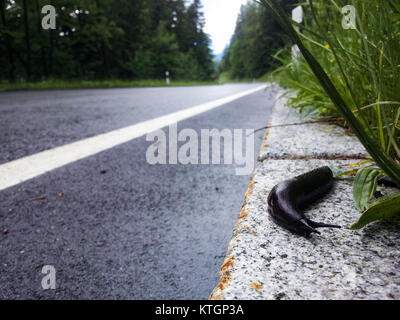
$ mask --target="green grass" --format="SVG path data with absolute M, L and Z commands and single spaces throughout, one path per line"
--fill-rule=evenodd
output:
M 0 91 L 23 90 L 57 89 L 73 89 L 96 88 L 119 88 L 142 87 L 165 87 L 167 85 L 165 80 L 137 80 L 133 81 L 123 80 L 88 81 L 82 80 L 73 80 L 69 81 L 65 80 L 48 80 L 50 81 L 32 82 L 18 82 L 14 83 L 4 82 L 0 82 Z M 219 83 L 216 81 L 171 81 L 170 86 L 186 86 L 209 85 L 215 85 Z
M 289 105 L 312 117 L 323 117 L 337 115 L 343 116 L 343 125 L 347 126 L 354 132 L 370 154 L 372 158 L 366 167 L 360 168 L 355 180 L 355 202 L 365 211 L 359 222 L 353 225 L 352 229 L 358 229 L 373 221 L 385 219 L 399 213 L 400 209 L 398 206 L 400 194 L 385 198 L 370 204 L 375 190 L 377 177 L 385 175 L 390 177 L 400 186 L 400 5 L 397 0 L 312 0 L 303 4 L 305 11 L 305 20 L 302 33 L 296 32 L 277 0 L 260 0 L 260 2 L 273 11 L 276 18 L 301 50 L 302 57 L 294 58 L 289 54 L 277 57 L 285 64 L 273 74 L 274 79 L 291 92 Z M 345 30 L 342 26 L 341 8 L 349 4 L 356 8 L 356 29 Z
M 229 73 L 230 72 L 222 72 L 219 76 L 219 83 L 225 84 L 226 83 L 259 83 L 268 82 L 270 79 L 265 75 L 259 78 L 239 78 L 241 79 L 236 78 L 232 78 Z
M 327 74 L 341 97 L 368 133 L 388 155 L 397 161 L 400 161 L 400 18 L 400 5 L 397 1 L 389 0 L 332 0 L 328 1 L 315 0 L 305 5 L 306 15 L 304 31 L 300 34 L 306 47 Z M 290 105 L 314 115 L 322 116 L 339 114 L 339 110 L 315 76 L 313 71 L 304 58 L 294 61 L 286 55 L 283 59 L 285 66 L 276 73 L 278 79 L 282 85 L 298 93 L 296 98 L 291 99 Z M 349 3 L 355 6 L 357 11 L 357 30 L 344 30 L 341 23 L 341 8 Z

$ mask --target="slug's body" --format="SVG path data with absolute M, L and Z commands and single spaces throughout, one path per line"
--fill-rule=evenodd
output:
M 334 181 L 332 171 L 327 167 L 323 167 L 285 181 L 275 186 L 270 193 L 268 199 L 268 212 L 277 224 L 297 234 L 308 237 L 313 233 L 319 233 L 316 228 L 326 227 L 329 228 L 340 228 L 340 226 L 331 225 L 314 222 L 308 219 L 301 210 L 324 196 L 331 190 Z
M 390 187 L 400 189 L 400 186 L 395 183 L 390 177 L 382 177 L 378 179 L 378 184 L 380 185 L 384 185 L 386 187 Z

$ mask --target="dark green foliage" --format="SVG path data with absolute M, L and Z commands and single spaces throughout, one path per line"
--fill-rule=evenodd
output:
M 259 78 L 269 71 L 277 67 L 280 63 L 272 57 L 276 52 L 290 44 L 290 40 L 276 21 L 269 10 L 255 2 L 251 1 L 242 7 L 237 22 L 235 33 L 232 38 L 230 46 L 225 51 L 224 57 L 219 67 L 219 72 L 228 72 L 229 76 L 234 79 L 249 78 Z M 286 0 L 282 2 L 289 13 L 293 8 L 291 4 L 298 2 L 294 0 Z
M 210 41 L 208 35 L 204 33 L 204 19 L 201 12 L 201 2 L 197 0 L 188 7 L 183 0 L 18 0 L 0 0 L 0 80 L 36 81 L 50 79 L 84 79 L 88 80 L 101 79 L 163 79 L 168 69 L 172 79 L 191 80 L 210 80 L 214 71 L 213 59 L 209 46 Z M 41 12 L 41 7 L 49 4 L 54 5 L 57 13 L 57 30 L 42 30 L 41 21 L 44 16 Z

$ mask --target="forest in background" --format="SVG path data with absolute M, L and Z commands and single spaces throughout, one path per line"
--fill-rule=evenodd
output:
M 225 51 L 217 70 L 210 47 L 211 39 L 204 31 L 205 20 L 202 10 L 201 0 L 4 0 L 0 0 L 0 79 L 5 87 L 16 88 L 64 87 L 84 85 L 88 87 L 104 86 L 159 85 L 165 82 L 165 72 L 169 71 L 172 81 L 212 81 L 219 78 L 223 81 L 257 79 L 279 66 L 280 62 L 272 56 L 283 48 L 290 48 L 290 42 L 267 10 L 252 0 L 242 6 L 231 42 Z M 44 16 L 41 12 L 42 7 L 49 4 L 56 8 L 56 29 L 44 30 L 41 25 Z M 281 0 L 289 14 L 297 0 Z
M 210 49 L 210 38 L 204 31 L 204 19 L 200 0 L 191 1 L 187 6 L 185 0 L 15 0 L 0 0 L 0 80 L 12 82 L 17 81 L 42 81 L 50 79 L 68 80 L 73 79 L 91 80 L 118 79 L 163 79 L 168 69 L 172 79 L 209 81 L 215 73 L 212 53 Z M 40 25 L 44 16 L 41 12 L 42 7 L 49 4 L 55 7 L 57 15 L 55 30 L 44 30 Z
M 254 1 L 249 1 L 246 5 L 242 6 L 237 22 L 236 28 L 229 47 L 225 50 L 221 64 L 219 65 L 218 72 L 228 78 L 233 79 L 258 79 L 282 64 L 273 57 L 278 51 L 290 47 L 291 42 L 280 26 L 273 17 L 272 12 Z M 298 0 L 281 0 L 289 16 L 294 8 L 294 4 L 298 3 Z

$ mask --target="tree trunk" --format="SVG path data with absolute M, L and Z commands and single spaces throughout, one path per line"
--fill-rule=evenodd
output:
M 9 34 L 6 34 L 5 38 L 7 55 L 9 59 L 9 81 L 14 83 L 15 79 L 15 67 L 13 54 L 12 43 L 11 38 Z M 7 27 L 5 12 L 5 0 L 0 0 L 0 11 L 2 23 L 6 31 Z
M 108 78 L 110 77 L 108 64 L 107 59 L 107 58 L 104 41 L 102 41 L 101 44 L 101 52 L 103 63 L 103 73 L 102 71 L 103 78 Z
M 100 47 L 100 51 L 102 59 L 103 67 L 103 69 L 101 73 L 103 78 L 109 78 L 109 69 L 107 59 L 106 49 L 105 45 L 104 40 L 101 40 Z M 98 11 L 98 15 L 100 12 L 100 1 L 98 0 L 96 0 L 96 6 Z
M 55 30 L 51 29 L 49 31 L 49 48 L 48 67 L 48 76 L 51 77 L 53 72 L 53 65 L 54 47 L 54 34 Z M 48 4 L 53 5 L 53 1 L 50 0 Z
M 26 48 L 26 62 L 25 67 L 26 69 L 27 81 L 31 81 L 31 52 L 30 37 L 29 28 L 28 17 L 28 13 L 27 0 L 23 0 L 24 21 L 25 34 Z
M 40 43 L 41 49 L 41 56 L 43 72 L 44 77 L 47 79 L 48 77 L 47 63 L 45 53 L 45 49 L 42 43 Z M 39 0 L 36 0 L 37 19 L 38 31 L 41 40 L 42 29 L 41 22 L 41 9 L 39 4 Z

